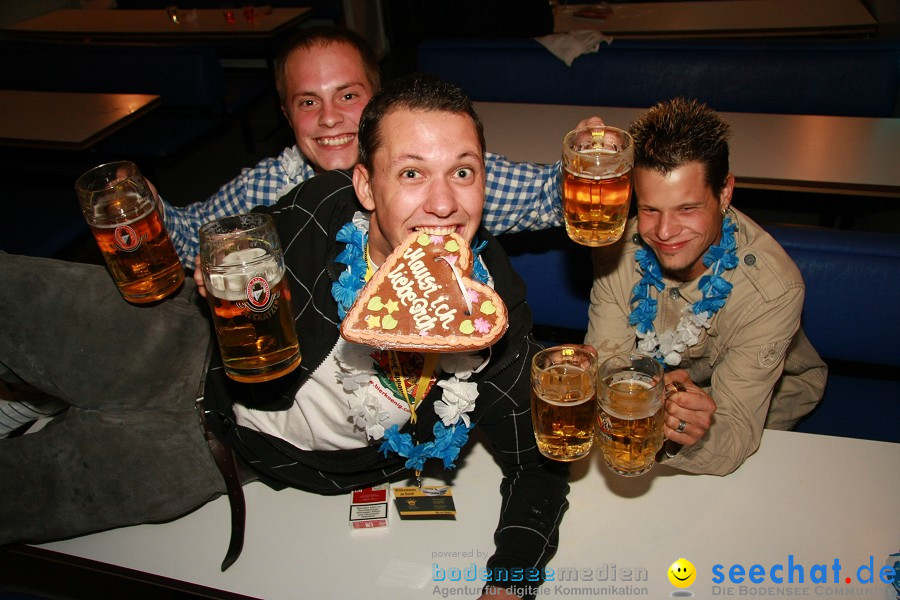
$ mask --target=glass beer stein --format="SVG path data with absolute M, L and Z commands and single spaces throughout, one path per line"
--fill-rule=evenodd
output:
M 629 132 L 609 126 L 591 126 L 571 131 L 564 137 L 562 155 L 562 193 L 564 216 L 567 233 L 572 240 L 583 245 L 595 247 L 612 244 L 621 238 L 628 215 L 632 188 L 632 171 L 634 159 L 634 142 Z
M 152 192 L 135 164 L 127 161 L 118 161 L 97 166 L 79 177 L 75 185 L 82 211 L 97 242 L 108 268 L 122 295 L 127 301 L 139 304 L 157 301 L 177 290 L 183 282 L 184 270 L 166 230 Z
M 271 380 L 291 372 L 299 365 L 301 358 L 290 300 L 290 294 L 280 242 L 270 216 L 263 214 L 245 214 L 219 219 L 205 224 L 199 229 L 201 268 L 216 334 L 226 374 L 236 381 L 253 383 Z
M 584 345 L 563 345 L 540 351 L 533 357 L 531 371 L 531 399 L 533 427 L 538 447 L 542 454 L 551 459 L 561 461 L 573 461 L 588 455 L 594 438 L 594 425 L 596 418 L 596 384 L 598 357 L 593 347 Z
M 614 355 L 601 364 L 599 371 L 598 417 L 598 435 L 606 464 L 615 473 L 625 476 L 637 476 L 648 472 L 655 464 L 655 455 L 664 442 L 663 426 L 665 417 L 665 405 L 663 369 L 659 362 L 652 357 L 636 353 Z

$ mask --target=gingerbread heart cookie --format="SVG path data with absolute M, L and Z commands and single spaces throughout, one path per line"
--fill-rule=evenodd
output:
M 458 234 L 436 235 L 417 231 L 400 244 L 362 289 L 341 325 L 341 335 L 348 341 L 384 349 L 453 352 L 476 350 L 487 347 L 499 340 L 508 327 L 506 306 L 494 290 L 472 278 L 472 251 Z

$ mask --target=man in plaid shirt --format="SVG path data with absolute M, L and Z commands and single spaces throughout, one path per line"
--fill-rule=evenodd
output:
M 248 212 L 254 207 L 273 204 L 290 189 L 321 171 L 352 168 L 357 162 L 357 128 L 360 114 L 371 96 L 381 87 L 377 60 L 364 41 L 350 30 L 324 27 L 305 29 L 283 49 L 275 63 L 275 77 L 283 111 L 294 131 L 297 144 L 284 150 L 278 157 L 264 159 L 253 168 L 246 169 L 207 200 L 184 207 L 175 207 L 163 202 L 166 227 L 185 266 L 191 269 L 198 251 L 198 227 L 204 223 L 224 216 Z M 482 223 L 493 234 L 548 228 L 563 224 L 559 197 L 559 163 L 544 165 L 513 162 L 499 155 L 486 153 L 486 200 Z

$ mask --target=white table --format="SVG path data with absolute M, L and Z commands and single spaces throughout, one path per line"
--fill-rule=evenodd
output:
M 601 19 L 577 17 L 575 12 L 584 6 L 559 4 L 555 11 L 555 32 L 565 32 L 582 29 L 594 29 L 618 38 L 739 37 L 870 34 L 876 31 L 876 21 L 859 0 L 707 0 L 703 2 L 647 2 L 610 4 L 613 10 L 607 18 Z
M 669 566 L 680 557 L 688 558 L 699 572 L 691 589 L 699 599 L 713 596 L 712 568 L 715 564 L 744 566 L 786 564 L 790 555 L 808 571 L 816 564 L 833 565 L 836 558 L 854 582 L 824 585 L 819 595 L 877 590 L 866 598 L 889 599 L 887 584 L 858 584 L 855 570 L 872 558 L 877 571 L 900 545 L 900 521 L 896 512 L 900 495 L 900 444 L 766 430 L 760 450 L 737 471 L 726 477 L 686 475 L 660 465 L 646 476 L 630 480 L 613 476 L 599 462 L 598 452 L 573 466 L 569 510 L 562 523 L 560 549 L 550 564 L 556 581 L 545 586 L 546 597 L 560 598 L 609 596 L 591 589 L 609 585 L 645 587 L 647 593 L 632 597 L 665 598 L 675 589 L 666 577 Z M 351 531 L 348 526 L 349 496 L 324 497 L 293 490 L 275 492 L 256 482 L 245 487 L 248 509 L 246 541 L 241 559 L 223 574 L 219 568 L 229 537 L 228 502 L 222 497 L 180 520 L 166 524 L 132 527 L 41 546 L 47 549 L 268 600 L 307 598 L 439 598 L 436 587 L 470 598 L 481 583 L 464 581 L 467 569 L 482 568 L 493 549 L 492 535 L 499 512 L 499 468 L 482 445 L 475 443 L 460 464 L 453 490 L 458 512 L 458 521 L 400 521 L 393 509 L 387 530 Z M 449 576 L 456 572 L 463 581 L 434 581 L 435 565 Z M 719 594 L 739 593 L 738 585 L 725 581 Z M 817 584 L 806 584 L 810 597 L 817 597 Z M 647 580 L 626 582 L 626 571 Z
M 900 119 L 721 112 L 722 117 L 733 127 L 730 142 L 730 163 L 738 187 L 860 195 L 900 197 Z M 581 120 L 590 116 L 600 116 L 607 124 L 627 129 L 631 122 L 646 111 L 641 108 L 629 108 L 477 102 L 476 109 L 483 122 L 488 150 L 504 155 L 513 160 L 548 163 L 558 160 L 563 136 Z

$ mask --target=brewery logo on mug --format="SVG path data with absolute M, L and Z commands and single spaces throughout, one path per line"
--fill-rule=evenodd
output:
M 125 252 L 131 252 L 137 250 L 140 246 L 143 239 L 142 237 L 138 235 L 132 227 L 128 225 L 121 225 L 115 228 L 114 235 L 115 243 L 116 247 Z
M 247 307 L 252 311 L 258 313 L 267 312 L 277 298 L 278 294 L 272 294 L 270 288 L 268 281 L 262 277 L 257 276 L 249 280 L 246 287 L 246 293 L 248 301 Z

